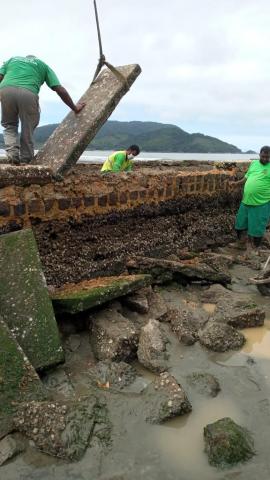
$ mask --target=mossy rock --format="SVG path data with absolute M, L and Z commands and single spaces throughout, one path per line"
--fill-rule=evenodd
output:
M 103 304 L 109 301 L 132 292 L 138 289 L 142 288 L 151 284 L 152 278 L 150 275 L 124 275 L 116 277 L 104 277 L 81 282 L 77 284 L 68 284 L 56 290 L 50 295 L 55 309 L 58 312 L 64 312 L 73 314 L 90 309 L 95 306 Z
M 42 400 L 46 398 L 45 390 L 37 374 L 14 337 L 2 319 L 0 319 L 0 438 L 12 429 L 12 418 L 16 410 L 16 403 L 34 400 Z
M 0 236 L 0 313 L 4 320 L 22 348 L 31 363 L 37 369 L 41 369 L 64 361 L 64 355 L 51 301 L 48 292 L 41 264 L 35 239 L 32 230 L 27 229 Z
M 206 452 L 208 456 L 209 462 L 212 465 L 221 468 L 227 468 L 240 462 L 244 462 L 255 456 L 254 443 L 251 434 L 244 428 L 238 425 L 231 418 L 224 418 L 208 425 L 204 429 L 204 436 Z

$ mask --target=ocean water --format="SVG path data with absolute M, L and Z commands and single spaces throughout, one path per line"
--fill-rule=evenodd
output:
M 136 159 L 136 161 L 142 160 L 153 161 L 161 160 L 172 161 L 190 160 L 203 161 L 219 161 L 223 162 L 248 161 L 252 159 L 257 158 L 256 154 L 216 154 L 210 153 L 208 154 L 204 153 L 200 154 L 196 153 L 177 153 L 155 152 L 141 152 L 139 156 Z M 80 158 L 79 163 L 103 163 L 106 158 L 113 152 L 111 151 L 85 151 Z M 0 149 L 0 157 L 5 156 L 5 151 Z

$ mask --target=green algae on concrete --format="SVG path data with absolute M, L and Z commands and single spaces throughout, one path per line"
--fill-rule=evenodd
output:
M 13 429 L 13 415 L 16 410 L 16 402 L 20 402 L 34 400 L 42 400 L 46 398 L 45 390 L 37 374 L 14 337 L 4 322 L 0 317 L 0 438 Z
M 27 229 L 0 236 L 0 313 L 9 328 L 14 335 L 33 366 L 38 370 L 58 363 L 64 360 L 64 356 L 52 305 L 47 289 L 45 278 L 43 273 L 35 239 L 32 230 Z
M 104 277 L 81 282 L 77 284 L 67 284 L 63 287 L 55 290 L 51 295 L 51 298 L 56 311 L 61 312 L 65 312 L 73 314 L 90 309 L 95 306 L 100 305 L 116 298 L 130 293 L 138 289 L 142 288 L 151 284 L 152 279 L 151 275 L 123 275 L 116 277 Z

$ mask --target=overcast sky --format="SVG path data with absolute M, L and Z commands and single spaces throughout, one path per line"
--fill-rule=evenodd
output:
M 243 149 L 257 149 L 264 144 L 270 144 L 270 0 L 97 0 L 99 8 L 104 51 L 108 60 L 115 65 L 139 63 L 144 71 L 117 108 L 112 118 L 116 120 L 145 120 L 176 124 L 188 132 L 199 132 L 211 135 L 234 144 Z M 98 49 L 92 0 L 11 0 L 1 5 L 1 41 L 0 60 L 4 61 L 12 56 L 33 54 L 41 58 L 55 70 L 62 83 L 69 91 L 74 100 L 78 100 L 89 84 L 94 72 L 98 58 Z M 40 94 L 42 114 L 41 124 L 59 122 L 68 111 L 53 91 L 43 86 Z

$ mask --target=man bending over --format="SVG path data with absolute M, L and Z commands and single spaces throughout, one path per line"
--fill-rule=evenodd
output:
M 40 117 L 39 98 L 38 96 L 41 85 L 45 82 L 50 88 L 56 92 L 65 104 L 71 108 L 76 114 L 80 112 L 85 104 L 83 103 L 75 105 L 67 90 L 63 87 L 52 69 L 42 61 L 33 55 L 29 55 L 25 57 L 13 57 L 4 63 L 0 69 L 0 97 L 2 112 L 1 124 L 5 128 L 3 132 L 6 152 L 9 162 L 18 166 L 20 163 L 30 163 L 34 157 L 33 133 L 39 122 Z M 18 136 L 18 131 L 19 119 L 21 123 L 21 131 L 20 142 Z
M 133 168 L 133 164 L 132 160 L 140 153 L 140 148 L 136 145 L 131 145 L 127 150 L 114 152 L 113 154 L 108 157 L 108 158 L 104 163 L 101 169 L 101 173 L 105 173 L 112 172 L 110 173 L 123 172 L 130 172 Z

